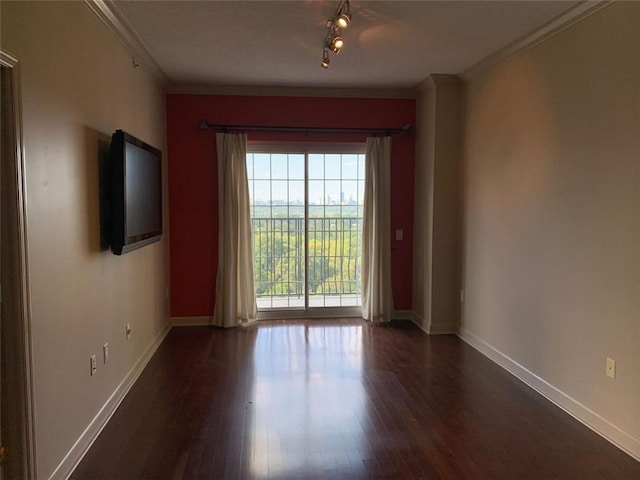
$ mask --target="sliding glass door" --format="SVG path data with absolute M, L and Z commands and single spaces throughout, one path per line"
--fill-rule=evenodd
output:
M 364 147 L 360 145 L 347 145 L 309 149 L 249 145 L 247 160 L 252 220 L 257 302 L 260 311 L 301 310 L 311 312 L 331 308 L 333 312 L 343 314 L 358 314 L 361 300 L 360 284 L 364 179 Z
M 259 309 L 281 309 L 305 307 L 306 274 L 305 263 L 306 236 L 305 223 L 305 155 L 297 153 L 254 153 L 247 154 L 247 167 L 250 196 L 255 268 L 255 281 L 257 300 Z

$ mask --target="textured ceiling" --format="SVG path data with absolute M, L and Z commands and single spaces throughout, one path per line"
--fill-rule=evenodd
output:
M 578 2 L 571 1 L 362 1 L 352 0 L 353 21 L 343 32 L 345 46 L 338 56 L 331 53 L 331 66 L 326 70 L 321 69 L 322 44 L 326 34 L 326 22 L 335 12 L 338 1 L 157 1 L 113 2 L 116 8 L 140 37 L 173 85 L 216 85 L 369 88 L 413 88 L 432 73 L 458 74 L 511 42 L 532 32 Z

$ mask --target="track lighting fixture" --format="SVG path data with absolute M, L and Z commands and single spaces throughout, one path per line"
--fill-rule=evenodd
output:
M 329 65 L 329 51 L 330 51 L 336 54 L 340 52 L 344 45 L 344 40 L 341 34 L 341 29 L 346 28 L 350 23 L 352 17 L 349 0 L 341 0 L 335 13 L 334 17 L 327 22 L 327 34 L 323 46 L 323 59 L 321 63 L 322 68 L 326 69 Z
M 331 32 L 327 39 L 326 47 L 336 54 L 340 52 L 340 51 L 344 45 L 344 41 L 340 34 L 340 30 L 335 26 L 330 29 Z

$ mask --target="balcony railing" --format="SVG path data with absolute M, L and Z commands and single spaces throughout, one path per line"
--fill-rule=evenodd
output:
M 259 309 L 305 307 L 305 254 L 308 248 L 308 284 L 309 306 L 360 306 L 362 217 L 336 217 L 308 218 L 308 242 L 305 241 L 304 218 L 285 218 L 253 217 L 252 222 L 253 231 L 256 291 Z

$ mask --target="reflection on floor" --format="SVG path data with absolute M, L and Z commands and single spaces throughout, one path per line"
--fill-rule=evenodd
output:
M 640 479 L 640 464 L 573 419 L 454 336 L 428 336 L 407 322 L 379 328 L 354 319 L 348 320 L 271 321 L 246 329 L 225 330 L 205 327 L 181 327 L 173 329 L 75 472 L 73 479 L 322 479 L 536 479 Z

